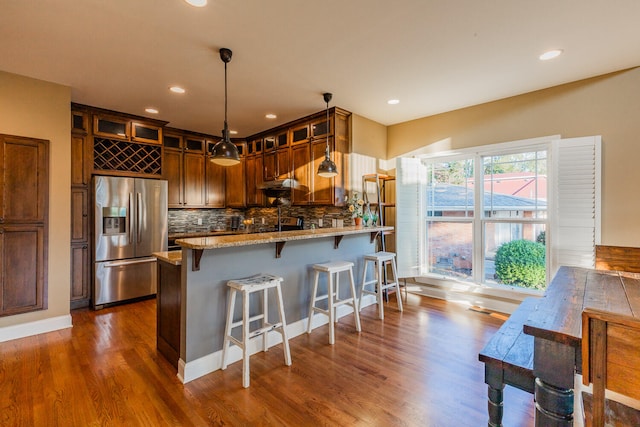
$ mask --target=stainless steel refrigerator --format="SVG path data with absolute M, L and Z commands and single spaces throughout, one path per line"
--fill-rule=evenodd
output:
M 156 259 L 150 255 L 154 252 L 167 250 L 168 227 L 167 222 L 167 180 L 158 180 L 118 177 L 96 176 L 94 180 L 95 215 L 95 243 L 93 304 L 97 309 L 106 304 L 154 294 L 157 288 L 156 279 Z

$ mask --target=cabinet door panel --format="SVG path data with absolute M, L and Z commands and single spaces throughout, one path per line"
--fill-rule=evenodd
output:
M 325 156 L 326 141 L 321 141 L 319 142 L 315 142 L 311 145 L 313 160 L 311 173 L 312 191 L 311 203 L 316 204 L 324 205 L 327 204 L 333 204 L 333 186 L 334 178 L 325 178 L 320 176 L 316 173 Z
M 71 185 L 88 185 L 91 177 L 91 162 L 89 159 L 90 153 L 87 147 L 87 137 L 83 135 L 72 135 L 71 142 Z
M 70 295 L 71 301 L 88 300 L 90 296 L 89 293 L 89 253 L 87 244 L 83 244 L 81 245 L 73 245 L 71 248 L 71 284 Z
M 84 188 L 72 188 L 71 193 L 71 242 L 85 242 L 89 240 L 88 231 L 88 209 L 89 205 L 88 198 L 88 190 Z
M 263 158 L 261 155 L 257 155 L 246 158 L 246 176 L 247 206 L 262 206 L 264 201 L 263 192 L 259 188 L 263 181 Z
M 206 203 L 207 207 L 218 208 L 223 208 L 225 205 L 225 168 L 212 162 L 207 157 L 206 164 Z
M 182 154 L 180 151 L 166 150 L 164 152 L 163 166 L 162 166 L 164 179 L 168 180 L 168 207 L 173 208 L 182 206 L 183 194 L 182 161 Z
M 203 207 L 205 204 L 204 196 L 205 178 L 205 156 L 201 154 L 184 153 L 184 207 Z
M 288 148 L 287 148 L 277 150 L 276 155 L 276 177 L 279 179 L 286 179 L 290 177 L 291 173 L 290 157 Z
M 45 280 L 46 274 L 44 270 L 45 250 L 45 239 L 44 226 L 32 225 L 16 226 L 7 226 L 0 228 L 0 276 L 2 282 L 0 288 L 0 315 L 10 315 L 38 310 L 47 308 L 45 290 Z
M 292 204 L 305 205 L 309 202 L 309 193 L 311 189 L 309 180 L 310 154 L 309 144 L 300 144 L 300 145 L 293 147 L 291 151 L 292 157 L 292 162 L 293 178 L 302 186 L 303 186 L 301 190 L 297 190 L 293 192 Z
M 245 167 L 245 158 L 241 158 L 239 164 L 232 166 L 226 167 L 225 173 L 226 175 L 226 206 L 229 207 L 242 208 L 246 206 Z
M 0 221 L 25 223 L 30 222 L 44 222 L 47 215 L 46 206 L 48 187 L 48 153 L 46 145 L 41 141 L 22 138 L 7 137 L 2 138 L 0 157 L 4 165 L 0 179 Z

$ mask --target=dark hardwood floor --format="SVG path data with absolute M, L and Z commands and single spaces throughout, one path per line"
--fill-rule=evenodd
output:
M 342 426 L 487 426 L 486 387 L 483 381 L 483 366 L 478 360 L 478 352 L 503 321 L 489 315 L 468 310 L 457 304 L 410 294 L 403 313 L 398 313 L 393 298 L 386 308 L 384 321 L 377 320 L 374 305 L 362 310 L 362 333 L 356 334 L 351 316 L 344 317 L 338 322 L 335 346 L 328 345 L 327 325 L 290 340 L 293 363 L 291 367 L 284 366 L 281 345 L 251 356 L 251 387 L 245 390 L 241 385 L 241 362 L 234 363 L 224 371 L 217 371 L 184 385 L 176 378 L 176 371 L 155 349 L 155 301 L 151 300 L 94 311 L 84 310 L 72 312 L 74 328 L 11 341 L 0 344 L 0 426 L 191 426 L 211 425 Z M 532 395 L 506 386 L 504 426 L 532 426 L 534 408 Z

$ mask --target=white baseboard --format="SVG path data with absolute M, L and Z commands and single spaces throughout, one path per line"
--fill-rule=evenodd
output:
M 72 327 L 72 318 L 70 314 L 41 320 L 3 327 L 0 328 L 0 342 L 3 342 L 49 332 Z
M 182 383 L 186 383 L 222 368 L 222 349 L 213 353 L 208 354 L 190 362 L 185 363 L 181 358 L 178 362 L 178 371 L 177 375 Z M 303 319 L 287 325 L 286 329 L 289 340 L 307 332 L 308 318 Z M 242 359 L 242 353 L 239 347 L 231 344 L 227 357 L 227 364 L 229 365 Z M 262 351 L 262 339 L 253 339 L 249 344 L 249 352 L 252 354 Z M 276 345 L 282 342 L 281 334 L 277 333 L 268 333 L 268 343 L 269 347 Z M 328 316 L 316 315 L 313 318 L 313 328 L 319 327 L 328 323 Z M 350 306 L 343 305 L 338 307 L 337 314 L 338 319 L 354 312 Z M 362 308 L 375 303 L 375 298 L 370 295 L 366 295 L 362 302 Z M 291 358 L 295 358 L 294 354 Z

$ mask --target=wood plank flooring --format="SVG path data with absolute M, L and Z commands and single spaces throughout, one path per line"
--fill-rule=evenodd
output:
M 85 310 L 72 312 L 74 328 L 0 343 L 0 426 L 197 426 L 216 425 L 239 426 L 487 426 L 486 387 L 483 381 L 483 364 L 478 361 L 478 352 L 503 321 L 456 304 L 410 294 L 403 313 L 398 313 L 393 297 L 385 309 L 385 321 L 376 320 L 375 305 L 361 311 L 363 332 L 355 333 L 352 316 L 343 317 L 337 325 L 335 346 L 328 345 L 328 326 L 290 340 L 293 365 L 285 367 L 281 345 L 251 356 L 251 387 L 245 390 L 241 385 L 241 362 L 234 363 L 224 371 L 217 371 L 184 385 L 176 378 L 176 370 L 155 350 L 155 299 L 95 311 Z M 506 387 L 504 426 L 532 427 L 534 407 L 532 395 Z

